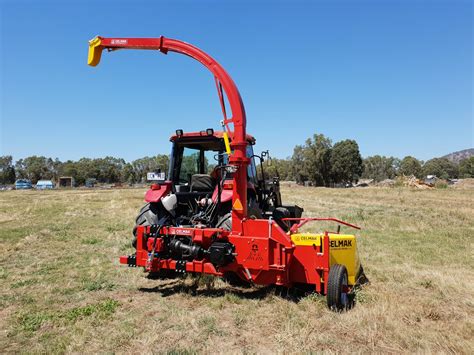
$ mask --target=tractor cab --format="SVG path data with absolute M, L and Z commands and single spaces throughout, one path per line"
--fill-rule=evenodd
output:
M 187 219 L 191 216 L 191 220 L 187 221 L 193 224 L 195 220 L 205 216 L 204 220 L 199 221 L 209 225 L 222 225 L 222 221 L 230 216 L 233 191 L 233 173 L 228 168 L 228 155 L 225 148 L 224 132 L 208 129 L 204 131 L 185 133 L 181 130 L 177 130 L 175 135 L 171 136 L 172 147 L 168 177 L 172 185 L 172 192 L 177 198 L 177 215 L 181 216 L 180 222 L 185 225 Z M 246 155 L 251 160 L 247 168 L 247 180 L 248 210 L 249 216 L 261 218 L 263 211 L 259 203 L 262 195 L 261 190 L 263 176 L 258 177 L 253 146 L 256 142 L 254 137 L 247 135 L 247 144 Z
M 222 131 L 215 131 L 212 129 L 207 129 L 206 131 L 185 133 L 181 130 L 177 130 L 175 135 L 171 136 L 172 147 L 168 177 L 177 193 L 192 192 L 196 193 L 207 192 L 213 192 L 219 180 L 231 180 L 231 173 L 226 173 L 225 168 L 228 162 L 228 156 L 225 152 L 225 145 Z M 251 136 L 247 134 L 247 157 L 251 159 L 247 171 L 248 181 L 250 185 L 258 185 L 257 173 L 253 151 L 253 146 L 256 140 Z

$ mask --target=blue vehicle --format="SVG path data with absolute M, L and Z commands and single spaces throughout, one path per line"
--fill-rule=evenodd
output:
M 24 189 L 32 189 L 32 184 L 30 180 L 26 179 L 17 179 L 15 183 L 15 189 L 19 190 Z
M 54 183 L 50 180 L 39 180 L 36 185 L 36 189 L 38 190 L 53 189 L 54 189 Z

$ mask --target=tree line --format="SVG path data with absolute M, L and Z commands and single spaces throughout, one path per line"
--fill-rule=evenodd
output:
M 57 181 L 59 177 L 64 176 L 72 177 L 77 185 L 84 185 L 87 179 L 93 179 L 100 183 L 127 183 L 131 184 L 145 182 L 147 172 L 155 171 L 159 169 L 166 172 L 168 168 L 169 158 L 167 155 L 159 155 L 152 157 L 144 157 L 131 162 L 127 162 L 121 158 L 109 157 L 93 159 L 87 158 L 82 158 L 76 161 L 69 160 L 62 163 L 58 158 L 54 159 L 41 156 L 32 156 L 19 160 L 14 163 L 11 156 L 0 156 L 0 184 L 11 184 L 17 179 L 28 179 L 35 183 L 39 180 L 44 179 Z
M 278 175 L 281 180 L 291 180 L 300 183 L 310 182 L 317 186 L 332 186 L 339 184 L 356 182 L 361 178 L 379 181 L 390 179 L 403 175 L 408 176 L 413 175 L 419 178 L 429 175 L 435 175 L 442 179 L 474 177 L 474 157 L 467 158 L 456 164 L 445 158 L 436 158 L 423 162 L 411 156 L 407 156 L 402 159 L 377 155 L 362 158 L 356 141 L 348 139 L 332 144 L 331 140 L 322 134 L 316 134 L 307 139 L 304 144 L 295 146 L 292 156 L 285 159 L 268 159 L 263 163 L 266 177 L 271 178 Z M 42 156 L 31 156 L 14 162 L 11 156 L 0 156 L 0 184 L 12 184 L 17 179 L 28 179 L 35 183 L 41 179 L 57 181 L 60 176 L 69 176 L 74 178 L 76 185 L 84 185 L 87 179 L 93 179 L 100 183 L 126 183 L 130 184 L 146 182 L 146 173 L 160 169 L 164 172 L 168 170 L 169 158 L 166 154 L 149 157 L 145 157 L 128 162 L 121 158 L 109 157 L 93 159 L 87 158 L 82 158 L 76 161 L 69 160 L 64 162 Z
M 358 144 L 353 140 L 343 140 L 332 145 L 332 141 L 328 138 L 321 134 L 316 134 L 306 140 L 305 145 L 298 145 L 294 148 L 293 155 L 286 159 L 273 159 L 264 163 L 269 177 L 279 175 L 282 180 L 289 180 L 303 183 L 308 181 L 317 186 L 332 186 L 336 184 L 356 182 L 360 179 L 372 179 L 377 182 L 389 179 L 394 179 L 398 176 L 415 176 L 422 179 L 428 175 L 434 175 L 442 179 L 474 177 L 474 156 L 463 160 L 457 164 L 445 158 L 434 158 L 424 162 L 408 155 L 402 159 L 378 155 L 370 156 L 364 159 L 360 155 Z

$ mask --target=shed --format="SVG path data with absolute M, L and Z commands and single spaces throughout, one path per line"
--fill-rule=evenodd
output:
M 62 176 L 64 177 L 59 177 L 58 182 L 59 187 L 74 187 L 75 183 L 74 178 L 72 177 Z

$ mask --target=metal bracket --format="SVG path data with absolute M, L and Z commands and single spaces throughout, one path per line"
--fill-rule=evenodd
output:
M 182 273 L 186 273 L 186 261 L 182 260 L 178 260 L 176 263 L 176 271 Z

